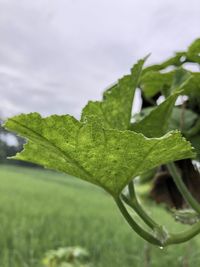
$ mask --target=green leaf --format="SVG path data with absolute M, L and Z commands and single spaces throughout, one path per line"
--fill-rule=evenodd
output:
M 113 86 L 107 90 L 105 92 L 103 96 L 103 100 L 94 102 L 90 101 L 83 110 L 82 115 L 82 122 L 86 119 L 89 120 L 91 115 L 94 116 L 100 117 L 106 128 L 113 128 L 117 129 L 124 130 L 128 129 L 130 125 L 132 106 L 135 89 L 137 88 L 145 59 L 143 60 L 139 60 L 137 64 L 133 66 L 131 70 L 131 74 L 127 75 L 122 78 Z
M 198 114 L 189 109 L 187 109 L 183 107 L 174 107 L 171 118 L 169 128 L 170 130 L 174 130 L 176 129 L 180 130 L 184 133 L 191 129 L 191 128 L 195 123 L 195 122 L 198 118 Z
M 159 71 L 165 69 L 170 66 L 174 66 L 178 67 L 182 65 L 186 60 L 186 52 L 177 52 L 174 56 L 159 64 L 152 65 L 147 67 L 143 70 L 142 74 L 145 74 L 146 72 L 153 71 Z
M 168 72 L 166 73 L 162 73 L 154 71 L 147 72 L 143 77 L 142 75 L 140 86 L 144 93 L 145 97 L 150 98 L 154 96 L 159 92 L 167 96 L 171 93 L 173 93 L 174 89 L 178 86 L 178 84 L 182 83 L 181 89 L 183 90 L 183 94 L 186 95 L 194 97 L 196 96 L 200 97 L 200 73 L 191 72 L 187 71 L 186 70 L 181 68 L 182 69 L 178 69 L 175 71 Z M 183 83 L 184 79 L 186 81 Z
M 148 137 L 160 137 L 164 134 L 169 130 L 169 125 L 174 105 L 178 96 L 182 93 L 181 89 L 185 86 L 184 85 L 188 83 L 191 78 L 191 74 L 181 68 L 178 68 L 174 73 L 172 84 L 169 90 L 168 94 L 170 94 L 170 96 L 162 103 L 158 106 L 153 109 L 150 113 L 141 120 L 140 121 L 133 124 L 132 123 L 131 130 L 132 130 L 136 132 L 139 132 L 143 134 Z
M 188 60 L 193 62 L 200 63 L 200 39 L 196 39 L 189 47 L 187 53 L 187 58 Z
M 188 83 L 185 84 L 183 88 L 184 92 L 184 94 L 189 96 L 192 97 L 196 98 L 196 97 L 200 98 L 200 73 L 193 72 L 192 75 L 192 76 Z
M 191 73 L 188 71 L 182 68 L 178 68 L 174 73 L 172 83 L 169 94 L 174 93 L 174 92 L 183 88 L 184 88 L 184 86 L 188 84 L 192 77 Z
M 175 93 L 166 99 L 164 102 L 157 106 L 152 110 L 151 110 L 149 114 L 139 121 L 131 125 L 131 130 L 136 132 L 141 133 L 148 137 L 160 137 L 167 132 L 173 108 L 176 100 L 179 94 L 180 93 Z
M 200 133 L 196 134 L 198 135 L 192 136 L 188 138 L 192 145 L 195 149 L 196 153 L 197 154 L 196 159 L 200 161 Z
M 142 120 L 151 113 L 151 111 L 155 109 L 155 107 L 151 106 L 150 107 L 142 108 L 140 112 L 141 113 L 137 113 L 133 114 L 132 119 L 132 121 L 135 122 L 133 123 L 138 122 Z
M 23 114 L 8 119 L 4 126 L 10 130 L 18 133 L 29 140 L 22 152 L 16 155 L 16 159 L 34 162 L 49 168 L 58 170 L 91 182 L 102 187 L 111 194 L 116 197 L 133 177 L 137 176 L 144 172 L 167 162 L 196 156 L 189 142 L 184 139 L 179 132 L 172 132 L 160 138 L 154 138 L 150 139 L 140 134 L 129 131 L 120 131 L 116 129 L 105 129 L 99 121 L 90 119 L 89 122 L 80 122 L 68 115 L 59 116 L 55 115 L 49 117 L 43 118 L 37 113 Z
M 148 98 L 152 97 L 158 93 L 170 89 L 173 80 L 174 72 L 174 71 L 166 73 L 161 73 L 157 71 L 148 71 L 150 72 L 146 72 L 142 77 L 140 82 L 140 86 L 146 97 Z

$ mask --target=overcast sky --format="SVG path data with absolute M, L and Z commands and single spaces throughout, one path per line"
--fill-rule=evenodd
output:
M 149 63 L 154 63 L 172 55 L 174 51 L 183 50 L 196 38 L 200 37 L 200 0 L 83 0 L 0 0 L 0 114 L 7 116 L 22 112 L 38 111 L 45 115 L 56 113 L 68 113 L 78 116 L 82 108 L 89 99 L 95 100 L 100 99 L 103 89 L 124 74 L 128 73 L 130 68 L 137 60 L 151 52 L 152 54 Z

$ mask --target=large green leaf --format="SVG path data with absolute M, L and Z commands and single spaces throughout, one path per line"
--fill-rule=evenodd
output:
M 134 177 L 161 164 L 171 161 L 193 157 L 194 153 L 190 143 L 185 140 L 179 132 L 172 132 L 160 138 L 154 138 L 150 139 L 140 134 L 129 131 L 120 131 L 116 129 L 104 129 L 100 121 L 92 120 L 83 123 L 68 115 L 59 116 L 55 115 L 45 118 L 36 113 L 32 113 L 26 115 L 22 114 L 9 119 L 5 124 L 6 128 L 19 134 L 27 138 L 28 142 L 22 152 L 16 155 L 15 159 L 29 161 L 76 176 L 102 187 L 114 196 L 117 196 L 128 182 Z
M 131 74 L 127 75 L 122 78 L 113 86 L 107 90 L 105 92 L 103 96 L 103 100 L 94 102 L 90 101 L 83 110 L 82 115 L 82 122 L 87 118 L 88 121 L 92 115 L 96 116 L 102 119 L 105 127 L 109 128 L 113 128 L 117 129 L 124 130 L 128 129 L 130 125 L 132 106 L 135 89 L 137 88 L 145 59 L 143 60 L 139 60 L 137 64 L 133 66 L 131 70 Z

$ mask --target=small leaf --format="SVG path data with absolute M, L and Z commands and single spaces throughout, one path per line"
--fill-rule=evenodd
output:
M 200 63 L 200 39 L 196 39 L 189 47 L 187 53 L 187 57 L 189 61 Z
M 143 91 L 145 96 L 148 98 L 152 97 L 158 93 L 170 89 L 173 80 L 174 72 L 174 71 L 166 73 L 161 73 L 157 71 L 148 71 L 150 72 L 146 72 L 142 77 L 140 82 L 140 86 Z
M 164 134 L 169 130 L 169 125 L 174 105 L 178 96 L 182 93 L 182 88 L 188 83 L 191 78 L 191 74 L 187 72 L 187 71 L 180 68 L 174 72 L 172 83 L 172 84 L 169 90 L 170 96 L 162 103 L 158 106 L 153 109 L 150 113 L 141 120 L 140 121 L 133 124 L 132 123 L 131 130 L 132 130 L 136 132 L 139 132 L 143 134 L 148 137 L 160 137 Z
M 176 93 L 167 98 L 164 102 L 157 106 L 147 115 L 142 119 L 138 122 L 132 124 L 131 129 L 131 130 L 136 132 L 141 133 L 148 137 L 160 137 L 167 132 L 169 125 L 172 112 L 174 105 L 179 93 Z
M 183 88 L 184 88 L 184 86 L 188 84 L 190 79 L 192 78 L 192 76 L 190 72 L 182 68 L 178 68 L 174 73 L 174 74 L 171 87 L 170 89 L 170 93 L 172 93 Z
M 169 126 L 170 131 L 171 130 L 180 130 L 184 133 L 191 129 L 191 128 L 194 124 L 198 117 L 198 114 L 189 109 L 178 107 L 174 107 L 171 118 Z
M 145 74 L 146 72 L 153 71 L 158 71 L 166 69 L 167 67 L 174 66 L 178 67 L 182 65 L 186 60 L 186 52 L 177 52 L 174 56 L 159 64 L 152 65 L 147 67 L 143 70 L 142 74 Z

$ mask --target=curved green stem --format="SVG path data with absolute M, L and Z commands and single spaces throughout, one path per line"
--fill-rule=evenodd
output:
M 122 194 L 122 198 L 126 204 L 130 206 L 143 220 L 150 228 L 154 230 L 156 228 L 160 228 L 160 227 L 146 212 L 142 207 L 139 202 L 136 195 L 135 190 L 134 183 L 135 182 L 131 181 L 128 186 L 129 189 L 130 199 L 126 197 L 126 196 Z
M 124 202 L 132 208 L 141 218 L 153 231 L 156 227 L 158 227 L 160 226 L 155 223 L 157 222 L 154 222 L 150 216 L 146 213 L 140 205 L 140 204 L 134 201 L 130 200 L 124 195 L 122 193 L 122 198 Z
M 181 177 L 176 168 L 175 164 L 173 162 L 168 164 L 167 163 L 167 167 L 178 189 L 182 195 L 183 197 L 190 206 L 199 214 L 200 214 L 200 205 L 188 190 Z
M 165 230 L 165 228 L 157 224 L 145 211 L 142 207 L 137 199 L 133 182 L 131 182 L 128 187 L 129 191 L 129 198 L 122 194 L 121 196 L 125 203 L 129 205 L 154 232 L 154 235 L 150 233 L 145 230 L 136 222 L 134 220 L 130 215 L 127 210 L 120 198 L 120 197 L 114 199 L 119 209 L 126 220 L 133 230 L 144 239 L 152 244 L 164 247 L 173 244 L 177 244 L 185 242 L 189 240 L 195 236 L 200 233 L 200 222 L 197 223 L 188 230 L 177 234 L 170 233 Z M 182 180 L 173 162 L 167 165 L 167 166 L 173 178 L 176 185 L 185 199 L 191 206 L 194 209 L 200 214 L 200 206 L 190 193 L 185 185 Z
M 166 238 L 160 240 L 149 233 L 136 223 L 132 218 L 126 209 L 123 203 L 120 198 L 116 198 L 115 201 L 122 214 L 128 223 L 134 231 L 144 239 L 152 244 L 163 247 L 174 244 L 177 244 L 185 242 L 189 240 L 195 236 L 200 233 L 200 222 L 197 223 L 188 230 L 177 234 L 169 233 L 167 231 L 163 234 L 167 234 Z M 162 230 L 162 227 L 159 228 Z
M 185 242 L 189 240 L 195 236 L 200 233 L 200 222 L 197 223 L 188 230 L 186 231 L 184 231 L 178 234 L 170 234 L 169 238 L 167 240 L 165 245 L 177 244 Z
M 131 199 L 135 199 L 136 197 L 135 189 L 134 184 L 133 180 L 132 182 L 131 180 L 128 185 L 129 194 Z
M 126 220 L 133 230 L 144 239 L 152 244 L 160 246 L 162 246 L 162 243 L 151 234 L 149 233 L 137 224 L 130 215 L 126 209 L 123 203 L 119 197 L 118 197 L 114 199 L 119 209 Z

